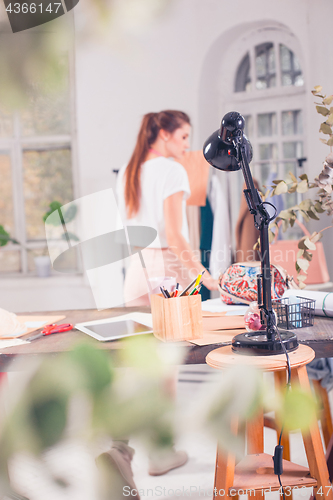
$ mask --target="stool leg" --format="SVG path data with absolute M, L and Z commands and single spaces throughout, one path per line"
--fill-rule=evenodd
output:
M 319 400 L 319 402 L 322 406 L 320 414 L 320 418 L 325 445 L 326 450 L 330 441 L 330 440 L 333 433 L 333 429 L 332 420 L 327 390 L 321 385 L 320 381 L 316 380 L 312 380 L 312 385 L 313 385 L 316 396 Z
M 253 420 L 251 417 L 251 421 L 247 421 L 246 427 L 247 435 L 247 454 L 259 454 L 264 452 L 264 416 L 262 407 Z M 257 491 L 250 497 L 256 500 L 262 499 L 265 495 L 260 491 Z
M 317 486 L 315 489 L 315 495 L 317 495 L 317 499 L 326 499 L 333 500 L 332 487 L 329 478 L 327 466 L 322 443 L 318 425 L 316 421 L 303 437 L 304 444 L 305 448 L 311 476 L 317 479 Z M 305 365 L 303 366 L 292 371 L 292 377 L 298 381 L 302 389 L 311 393 L 311 389 Z
M 284 431 L 282 436 L 281 443 L 282 447 L 283 445 L 283 459 L 290 461 L 290 444 L 289 433 L 286 431 Z M 278 388 L 282 389 L 286 386 L 287 376 L 286 371 L 279 371 L 274 373 L 275 384 L 276 388 Z M 281 433 L 281 428 L 277 425 L 276 424 L 277 438 L 278 442 L 279 441 L 280 431 Z
M 219 445 L 217 448 L 216 463 L 215 470 L 214 493 L 213 499 L 226 498 L 228 495 L 229 488 L 233 487 L 235 464 L 235 456 L 230 453 L 227 453 L 220 450 Z
M 233 486 L 234 479 L 235 461 L 235 457 L 232 453 L 221 450 L 218 444 L 217 450 L 215 470 L 214 491 L 213 500 L 221 498 L 227 498 L 229 489 Z M 232 424 L 232 431 L 236 436 L 238 432 L 238 420 L 239 419 L 235 418 Z M 234 496 L 231 498 L 237 500 L 237 496 Z
M 247 454 L 256 454 L 264 452 L 264 434 L 263 430 L 264 426 L 264 421 L 263 410 L 261 409 L 257 414 L 255 418 L 250 421 L 247 421 L 246 428 L 247 426 Z

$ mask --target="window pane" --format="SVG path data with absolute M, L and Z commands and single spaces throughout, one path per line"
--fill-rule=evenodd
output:
M 246 136 L 251 139 L 252 136 L 253 138 L 253 119 L 251 115 L 244 115 L 245 122 L 245 126 L 244 131 Z
M 18 272 L 21 270 L 20 261 L 20 252 L 18 251 L 4 251 L 0 246 L 0 272 L 3 273 L 7 273 Z
M 270 87 L 274 87 L 276 85 L 275 68 L 275 54 L 274 47 L 272 43 L 265 43 L 260 45 L 256 46 L 255 51 L 256 57 L 255 61 L 256 69 L 256 88 L 261 89 Z
M 3 225 L 6 231 L 10 233 L 10 235 L 14 237 L 14 216 L 13 209 L 12 186 L 11 163 L 10 158 L 8 154 L 0 153 L 0 220 L 0 225 Z
M 262 162 L 262 160 L 273 160 L 277 159 L 278 155 L 277 143 L 272 143 L 270 144 L 259 144 L 259 158 Z M 277 164 L 271 161 L 269 162 L 263 162 L 260 164 L 261 178 L 260 180 L 262 185 L 266 185 L 271 172 L 277 170 Z
M 295 76 L 295 80 L 294 85 L 297 86 L 303 86 L 304 84 L 304 79 L 302 74 Z
M 283 155 L 284 159 L 293 158 L 299 158 L 303 156 L 303 142 L 299 141 L 296 141 L 292 142 L 284 142 L 283 145 Z
M 65 254 L 65 258 L 61 259 L 61 263 L 58 266 L 57 270 L 65 272 L 74 272 L 78 270 L 77 253 L 69 253 Z M 36 265 L 34 259 L 39 256 L 48 255 L 47 248 L 46 246 L 45 249 L 38 249 L 28 250 L 27 254 L 28 256 L 28 268 L 29 272 L 36 272 Z M 51 267 L 51 274 L 52 272 L 52 265 Z
M 301 67 L 298 59 L 294 53 L 284 45 L 280 44 L 280 53 L 281 75 L 281 81 L 283 86 L 291 86 L 289 85 L 302 86 L 304 83 L 304 79 L 302 73 Z
M 67 80 L 58 83 L 57 87 L 51 89 L 46 87 L 44 83 L 40 81 L 36 81 L 31 85 L 29 93 L 30 95 L 29 105 L 21 114 L 21 127 L 23 136 L 49 135 L 58 134 L 68 134 L 70 131 L 70 95 L 68 77 L 69 72 L 67 59 L 64 59 L 63 64 L 67 68 L 64 68 L 64 72 L 67 76 Z
M 235 92 L 249 91 L 251 89 L 250 66 L 250 61 L 249 54 L 247 53 L 242 60 L 238 68 L 236 76 L 235 85 Z
M 274 135 L 277 133 L 276 124 L 276 113 L 266 113 L 264 114 L 259 114 L 257 118 L 258 118 L 258 135 L 259 137 L 270 136 Z
M 13 125 L 12 114 L 11 114 L 7 112 L 0 105 L 0 138 L 7 138 L 12 137 L 13 133 Z
M 289 71 L 292 69 L 291 66 L 291 52 L 286 46 L 282 45 L 280 45 L 280 55 L 281 67 L 282 71 Z
M 288 111 L 282 112 L 282 134 L 287 135 L 302 134 L 303 130 L 302 119 L 302 115 L 301 110 L 297 110 L 293 111 Z
M 277 144 L 273 143 L 271 144 L 260 144 L 259 147 L 259 152 L 260 160 L 273 159 L 277 159 Z
M 284 86 L 288 86 L 292 85 L 292 78 L 290 74 L 282 74 L 282 85 Z
M 26 151 L 23 155 L 24 181 L 24 189 L 27 239 L 45 239 L 45 232 L 43 216 L 49 209 L 49 204 L 53 201 L 58 201 L 62 204 L 69 203 L 73 198 L 71 162 L 71 154 L 70 149 L 65 149 L 42 151 Z

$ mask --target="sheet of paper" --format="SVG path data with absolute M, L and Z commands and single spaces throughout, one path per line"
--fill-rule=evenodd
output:
M 25 324 L 27 328 L 41 328 L 45 323 L 42 321 L 26 321 Z
M 10 347 L 14 347 L 30 343 L 20 339 L 12 339 L 4 340 L 0 339 L 0 353 L 1 353 L 3 349 Z
M 228 305 L 222 302 L 220 298 L 210 299 L 202 303 L 202 311 L 219 312 L 225 312 L 228 316 L 239 315 L 243 315 L 248 307 L 247 305 Z
M 20 322 L 26 324 L 27 328 L 24 332 L 20 332 L 14 336 L 12 335 L 8 336 L 4 335 L 0 339 L 9 339 L 18 338 L 25 335 L 29 334 L 42 327 L 46 325 L 56 323 L 60 321 L 65 318 L 65 316 L 55 315 L 18 315 L 17 316 Z M 27 326 L 32 323 L 33 326 Z

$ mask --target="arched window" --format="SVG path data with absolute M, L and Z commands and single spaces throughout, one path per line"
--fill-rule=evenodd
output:
M 305 172 L 299 165 L 298 159 L 306 157 L 306 143 L 304 139 L 305 121 L 305 78 L 301 50 L 296 37 L 283 25 L 261 26 L 242 32 L 242 36 L 238 38 L 223 57 L 219 74 L 219 105 L 217 111 L 220 119 L 226 112 L 234 110 L 240 112 L 246 120 L 245 132 L 253 147 L 253 158 L 251 165 L 253 175 L 265 193 L 264 186 L 271 185 L 274 178 L 281 179 L 286 177 L 290 171 L 297 177 Z M 229 179 L 224 180 L 229 184 L 230 198 L 230 210 L 232 234 L 236 225 L 242 193 L 243 177 L 240 172 Z M 299 194 L 283 195 L 284 209 L 301 201 Z M 296 229 L 290 237 L 297 237 Z
M 235 84 L 235 92 L 251 92 L 251 74 L 250 67 L 252 63 L 255 68 L 255 74 L 256 78 L 255 85 L 255 89 L 265 89 L 275 87 L 279 85 L 277 81 L 276 56 L 274 44 L 271 42 L 266 42 L 255 46 L 255 56 L 253 61 L 250 60 L 250 54 L 248 51 L 240 62 L 236 75 Z M 278 61 L 279 67 L 279 72 L 281 76 L 281 86 L 288 86 L 292 85 L 300 87 L 304 85 L 304 80 L 300 64 L 296 55 L 287 47 L 283 44 L 279 44 L 279 57 Z
M 254 156 L 252 164 L 254 168 L 254 174 L 261 186 L 268 184 L 276 177 L 283 178 L 291 171 L 295 175 L 299 175 L 297 159 L 304 157 L 303 119 L 304 121 L 303 103 L 299 96 L 303 94 L 304 78 L 299 60 L 295 53 L 284 44 L 271 41 L 266 41 L 255 45 L 243 55 L 237 69 L 234 84 L 234 107 L 244 115 L 246 122 L 246 133 L 252 144 L 254 151 Z M 287 205 L 295 204 L 296 199 L 288 195 Z M 242 100 L 242 95 L 247 98 Z M 291 94 L 291 87 L 294 87 Z

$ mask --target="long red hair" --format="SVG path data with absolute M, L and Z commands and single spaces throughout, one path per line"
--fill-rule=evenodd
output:
M 128 218 L 134 217 L 137 213 L 140 207 L 141 189 L 140 177 L 142 164 L 146 159 L 150 148 L 157 138 L 160 130 L 164 130 L 170 133 L 172 133 L 186 123 L 190 124 L 190 120 L 187 114 L 183 112 L 175 110 L 166 110 L 158 113 L 149 113 L 144 116 L 142 121 L 134 150 L 125 172 L 125 201 Z

